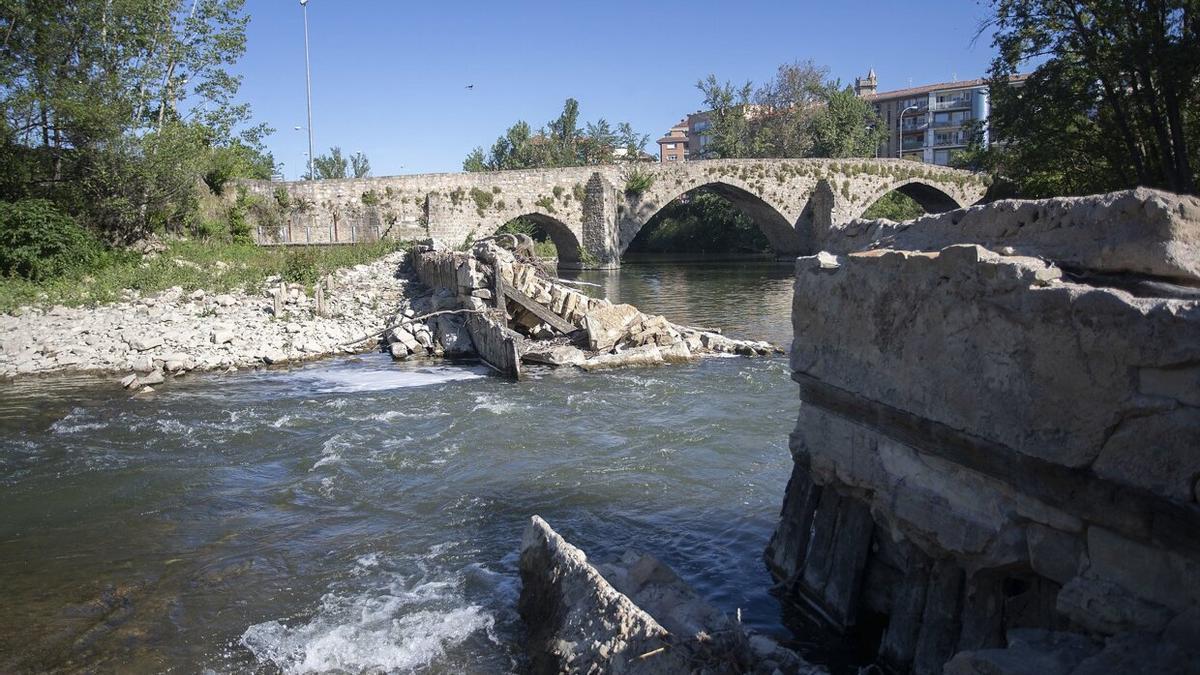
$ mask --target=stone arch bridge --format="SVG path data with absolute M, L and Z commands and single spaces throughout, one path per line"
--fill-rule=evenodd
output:
M 910 196 L 930 212 L 942 212 L 978 202 L 987 190 L 984 178 L 976 173 L 896 159 L 742 159 L 683 162 L 678 164 L 637 164 L 293 182 L 246 181 L 241 183 L 252 196 L 249 209 L 259 244 L 344 243 L 387 237 L 403 239 L 436 238 L 452 246 L 489 236 L 509 220 L 522 216 L 537 222 L 555 242 L 563 268 L 611 268 L 619 266 L 621 256 L 642 228 L 669 202 L 702 187 L 729 199 L 760 227 L 778 256 L 812 254 L 832 231 L 858 217 L 881 197 L 894 189 Z

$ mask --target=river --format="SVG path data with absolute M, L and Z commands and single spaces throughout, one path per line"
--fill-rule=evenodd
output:
M 784 358 L 714 358 L 687 365 L 594 374 L 536 369 L 519 384 L 492 377 L 478 364 L 397 364 L 375 353 L 279 370 L 185 377 L 146 399 L 131 399 L 106 380 L 52 377 L 7 385 L 0 395 L 0 582 L 6 611 L 0 612 L 0 670 L 282 672 L 348 671 L 519 673 L 523 665 L 516 562 L 521 533 L 530 515 L 537 513 L 595 560 L 615 557 L 629 548 L 652 552 L 671 565 L 713 603 L 774 636 L 788 638 L 761 556 L 776 520 L 790 468 L 786 437 L 796 417 L 797 395 Z M 790 265 L 757 262 L 726 264 L 644 264 L 578 276 L 604 287 L 610 297 L 689 325 L 725 328 L 729 335 L 789 344 Z

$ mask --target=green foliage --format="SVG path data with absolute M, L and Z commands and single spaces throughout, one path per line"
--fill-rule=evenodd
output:
M 925 209 L 913 199 L 896 190 L 886 194 L 873 204 L 863 213 L 862 218 L 867 219 L 886 219 L 899 222 L 911 220 L 925 214 Z
M 577 202 L 584 203 L 586 196 L 586 191 L 583 185 L 579 183 L 575 183 L 572 189 L 572 193 Z
M 371 170 L 369 160 L 365 154 L 361 152 L 357 152 L 350 156 L 350 165 L 351 175 L 355 178 L 363 178 L 369 176 Z
M 701 190 L 689 194 L 686 198 L 671 202 L 642 229 L 630 246 L 630 252 L 661 252 L 742 253 L 758 253 L 770 250 L 769 243 L 758 227 L 727 200 L 709 192 Z
M 556 258 L 558 254 L 557 249 L 552 240 L 542 227 L 532 220 L 524 217 L 518 217 L 507 222 L 496 231 L 497 234 L 523 234 L 533 239 L 535 254 L 541 258 Z
M 403 242 L 386 239 L 378 242 L 326 247 L 263 247 L 244 243 L 173 240 L 167 242 L 168 250 L 157 257 L 147 258 L 129 252 L 110 252 L 101 256 L 92 268 L 73 267 L 59 276 L 36 282 L 16 277 L 0 278 L 0 312 L 9 312 L 23 305 L 61 304 L 70 306 L 91 305 L 120 300 L 123 290 L 128 289 L 146 294 L 159 292 L 177 286 L 188 292 L 200 289 L 216 293 L 237 289 L 252 290 L 259 288 L 269 277 L 279 277 L 307 283 L 337 269 L 371 262 L 401 247 Z
M 377 206 L 381 203 L 381 199 L 379 193 L 374 190 L 368 190 L 370 191 L 363 192 L 361 196 L 361 201 L 364 206 L 372 207 Z
M 874 155 L 879 146 L 887 140 L 888 132 L 872 105 L 857 95 L 849 87 L 829 93 L 824 108 L 813 118 L 811 126 L 813 156 L 834 158 L 867 157 Z
M 633 196 L 639 195 L 647 191 L 653 186 L 655 178 L 653 174 L 635 166 L 627 172 L 624 190 L 626 195 Z
M 548 196 L 543 196 L 536 200 L 534 204 L 552 214 L 556 212 L 553 199 Z
M 103 255 L 102 248 L 92 235 L 47 200 L 33 199 L 12 203 L 0 202 L 0 275 L 16 276 L 33 281 L 42 281 L 60 276 L 72 270 L 87 270 L 94 266 Z
M 238 140 L 226 146 L 213 148 L 210 152 L 209 165 L 203 176 L 203 180 L 212 192 L 221 196 L 228 181 L 238 178 L 270 180 L 275 172 L 275 163 L 271 153 L 243 144 Z
M 485 210 L 492 206 L 494 199 L 494 193 L 477 188 L 472 188 L 470 192 L 471 197 L 475 203 L 479 215 L 482 216 Z
M 1052 0 L 993 0 L 996 56 L 992 66 L 991 147 L 964 158 L 1008 181 L 1020 195 L 1032 197 L 1097 192 L 1144 185 L 1180 192 L 1196 193 L 1198 181 L 1195 153 L 1200 144 L 1200 9 L 1193 0 L 1137 1 L 1099 0 L 1065 3 Z M 1008 79 L 1031 60 L 1041 64 L 1018 86 Z
M 249 107 L 234 101 L 241 80 L 228 71 L 245 50 L 244 0 L 211 0 L 200 3 L 181 0 L 123 0 L 119 2 L 62 3 L 10 0 L 0 15 L 6 39 L 0 57 L 0 160 L 6 169 L 0 176 L 0 199 L 47 198 L 108 241 L 130 241 L 156 229 L 180 231 L 197 220 L 198 187 L 201 178 L 219 193 L 231 178 L 271 176 L 275 162 L 261 150 L 261 138 L 270 131 L 263 125 L 249 126 Z
M 862 157 L 873 157 L 877 148 L 887 137 L 887 131 L 871 106 L 835 81 L 828 79 L 828 70 L 809 61 L 782 65 L 774 79 L 756 88 L 752 81 L 736 86 L 729 82 L 721 83 L 713 74 L 696 84 L 703 94 L 709 127 L 702 134 L 708 139 L 704 149 L 704 158 Z
M 292 204 L 290 196 L 286 188 L 281 186 L 276 188 L 273 193 L 276 204 L 281 210 L 286 211 L 290 208 Z
M 312 171 L 305 174 L 307 180 L 343 179 L 349 177 L 349 161 L 343 154 L 340 146 L 332 146 L 328 154 L 317 155 L 312 162 Z
M 628 123 L 620 123 L 615 132 L 606 120 L 601 119 L 594 123 L 588 123 L 584 129 L 579 128 L 579 103 L 574 99 L 568 98 L 559 116 L 535 132 L 525 121 L 518 121 L 496 140 L 488 153 L 478 146 L 464 159 L 463 168 L 467 172 L 552 167 L 584 166 L 610 163 L 619 158 L 638 158 L 649 141 L 649 135 L 636 133 Z

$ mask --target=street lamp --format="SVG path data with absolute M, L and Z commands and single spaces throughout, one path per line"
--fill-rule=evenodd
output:
M 316 180 L 313 162 L 313 142 L 311 80 L 311 74 L 309 60 L 309 43 L 307 13 L 307 5 L 309 0 L 300 0 L 300 4 L 303 8 L 304 20 L 305 52 L 306 78 L 307 111 L 308 129 L 308 154 L 309 176 L 310 180 Z
M 903 158 L 903 132 L 902 123 L 904 115 L 910 110 L 919 110 L 918 106 L 914 105 L 910 105 L 901 112 L 898 121 L 898 136 L 897 140 L 898 144 L 898 158 Z

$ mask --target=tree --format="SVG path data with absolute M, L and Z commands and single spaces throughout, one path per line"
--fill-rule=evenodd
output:
M 827 78 L 827 69 L 808 61 L 785 64 L 779 68 L 774 79 L 757 88 L 749 81 L 739 86 L 720 82 L 712 75 L 696 84 L 704 96 L 709 126 L 702 133 L 704 140 L 702 156 L 706 158 L 787 157 L 825 156 L 830 157 L 872 157 L 887 134 L 872 106 L 838 83 Z
M 369 161 L 365 154 L 361 152 L 357 152 L 350 156 L 350 164 L 351 172 L 354 178 L 363 178 L 368 176 L 371 170 Z
M 715 76 L 710 74 L 707 79 L 698 82 L 697 86 L 704 95 L 704 104 L 708 112 L 708 127 L 702 134 L 704 140 L 702 158 L 733 158 L 758 156 L 748 116 L 753 84 L 748 81 L 737 88 L 731 82 L 720 83 Z
M 992 136 L 1001 142 L 985 161 L 1014 181 L 1022 194 L 1031 196 L 1098 191 L 1144 185 L 1193 194 L 1197 189 L 1195 149 L 1200 143 L 1200 3 L 1193 0 L 993 0 L 995 41 L 999 54 L 991 68 L 993 97 Z M 1042 61 L 1019 87 L 1009 81 L 1026 63 Z
M 603 118 L 594 123 L 587 123 L 583 129 L 579 128 L 579 105 L 575 99 L 567 99 L 559 116 L 535 133 L 525 121 L 518 121 L 496 140 L 488 152 L 477 146 L 463 161 L 464 171 L 479 171 L 596 165 L 613 162 L 617 148 L 625 148 L 624 156 L 637 158 L 642 154 L 650 136 L 636 133 L 628 123 L 619 123 L 615 133 L 608 122 Z
M 100 230 L 110 240 L 130 240 L 158 227 L 182 227 L 196 219 L 196 180 L 209 171 L 208 161 L 221 156 L 216 150 L 240 144 L 260 154 L 262 137 L 269 131 L 264 125 L 251 125 L 248 105 L 234 102 L 241 79 L 228 71 L 244 52 L 247 18 L 242 12 L 244 0 L 122 0 L 118 2 L 46 2 L 39 0 L 6 0 L 0 6 L 0 108 L 0 159 L 7 167 L 0 183 L 0 199 L 13 200 L 29 197 L 46 197 L 84 224 Z
M 349 176 L 349 161 L 343 155 L 340 146 L 333 146 L 328 154 L 319 155 L 314 158 L 312 168 L 316 179 L 343 179 Z M 306 179 L 313 179 L 312 175 L 306 175 Z
M 811 123 L 812 156 L 838 158 L 872 156 L 888 136 L 888 131 L 881 122 L 873 107 L 847 87 L 828 94 L 824 106 L 814 117 Z
M 828 68 L 818 66 L 811 61 L 780 65 L 774 79 L 758 88 L 753 96 L 754 109 L 751 121 L 757 137 L 758 152 L 761 156 L 778 157 L 804 157 L 811 153 L 813 145 L 811 127 L 822 106 L 827 103 L 832 87 L 828 81 Z

